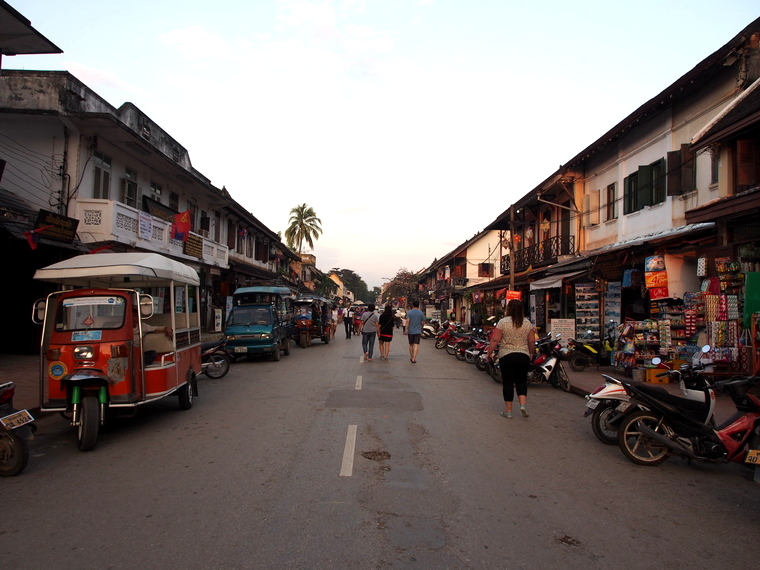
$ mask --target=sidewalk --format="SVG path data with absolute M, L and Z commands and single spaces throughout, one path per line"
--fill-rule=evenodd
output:
M 14 406 L 18 409 L 27 408 L 36 418 L 39 414 L 39 357 L 35 355 L 11 355 L 1 354 L 0 359 L 0 383 L 11 380 L 16 383 L 16 392 L 14 398 Z M 612 366 L 588 367 L 582 372 L 576 372 L 564 361 L 563 365 L 569 376 L 572 388 L 572 393 L 582 397 L 604 384 L 602 373 L 625 380 L 625 376 L 618 373 Z M 728 396 L 718 393 L 716 403 L 716 419 L 719 423 L 735 412 L 735 407 Z M 681 396 L 682 394 L 677 383 L 659 384 L 673 394 Z M 220 338 L 220 333 L 203 334 L 202 341 L 213 340 Z

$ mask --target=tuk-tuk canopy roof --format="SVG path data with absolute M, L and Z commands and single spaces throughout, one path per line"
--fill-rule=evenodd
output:
M 156 280 L 172 281 L 192 285 L 200 285 L 199 276 L 193 268 L 174 260 L 155 253 L 137 252 L 133 253 L 105 253 L 80 255 L 37 270 L 34 276 L 35 279 L 76 286 L 91 287 L 108 287 L 131 288 L 142 286 L 154 286 Z

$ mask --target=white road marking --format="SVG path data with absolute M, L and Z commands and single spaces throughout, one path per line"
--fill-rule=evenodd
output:
M 348 477 L 352 476 L 353 465 L 357 431 L 357 425 L 349 425 L 348 428 L 347 435 L 341 467 L 340 476 L 344 477 Z
M 356 380 L 355 389 L 357 390 L 361 390 L 362 386 L 362 376 L 360 375 L 358 375 Z

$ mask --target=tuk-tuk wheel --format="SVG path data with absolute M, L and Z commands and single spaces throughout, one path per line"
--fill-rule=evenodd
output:
M 93 449 L 97 442 L 100 420 L 99 402 L 96 396 L 85 396 L 81 402 L 79 412 L 79 424 L 77 427 L 77 444 L 80 451 L 88 451 Z
M 274 350 L 271 356 L 271 360 L 277 362 L 275 361 L 279 361 L 281 356 L 280 352 L 281 348 L 279 344 L 279 342 L 274 348 Z
M 286 338 L 282 340 L 283 350 L 284 355 L 287 356 L 290 354 L 290 348 L 289 350 L 290 344 L 290 338 Z
M 301 347 L 301 348 L 305 348 L 308 346 L 308 342 L 307 333 L 304 332 L 300 334 L 299 343 Z
M 193 379 L 189 379 L 178 391 L 179 406 L 181 410 L 188 410 L 192 407 L 193 403 Z

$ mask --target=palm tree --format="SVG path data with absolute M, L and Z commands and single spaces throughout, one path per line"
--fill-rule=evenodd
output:
M 297 249 L 299 256 L 302 252 L 302 248 L 304 240 L 313 250 L 315 240 L 322 234 L 321 221 L 317 216 L 313 209 L 304 203 L 291 209 L 289 221 L 289 225 L 285 232 L 285 237 L 287 241 L 287 245 L 292 249 Z

